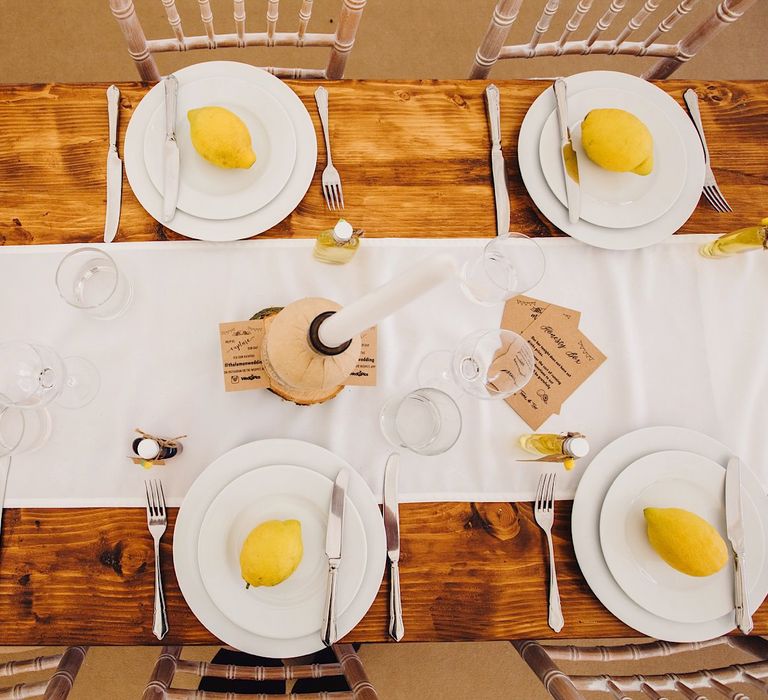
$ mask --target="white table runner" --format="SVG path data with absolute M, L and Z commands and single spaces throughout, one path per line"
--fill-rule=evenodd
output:
M 112 245 L 107 248 L 134 283 L 134 303 L 123 318 L 102 323 L 68 307 L 58 296 L 53 279 L 58 260 L 73 246 L 25 246 L 0 248 L 0 340 L 21 339 L 49 344 L 65 355 L 78 354 L 90 358 L 101 371 L 101 392 L 92 404 L 74 412 L 52 406 L 54 429 L 50 442 L 38 452 L 14 458 L 5 502 L 8 507 L 141 506 L 146 471 L 128 460 L 135 427 L 161 435 L 188 434 L 183 454 L 152 473 L 162 476 L 171 504 L 178 505 L 191 482 L 216 456 L 244 442 L 269 437 L 290 437 L 316 442 L 348 460 L 380 496 L 385 457 L 391 450 L 378 429 L 378 409 L 393 392 L 415 388 L 417 363 L 429 351 L 452 347 L 468 331 L 498 325 L 502 307 L 481 307 L 466 300 L 457 285 L 444 285 L 380 324 L 378 387 L 345 389 L 339 397 L 321 406 L 297 407 L 265 391 L 224 393 L 217 323 L 244 319 L 263 307 L 281 305 L 305 296 L 323 296 L 346 303 L 438 250 L 448 250 L 462 258 L 478 252 L 486 240 L 365 239 L 353 263 L 339 268 L 316 262 L 311 255 L 312 241 L 257 240 L 228 244 L 181 242 Z M 699 258 L 696 248 L 709 237 L 682 236 L 645 250 L 616 252 L 594 249 L 567 238 L 541 241 L 548 261 L 545 279 L 529 294 L 582 311 L 581 328 L 609 358 L 543 427 L 542 431 L 578 430 L 588 435 L 594 452 L 622 433 L 658 423 L 696 428 L 728 444 L 768 484 L 764 431 L 768 404 L 768 254 L 754 253 L 714 262 Z M 528 428 L 507 404 L 466 398 L 460 402 L 465 425 L 459 442 L 445 455 L 425 458 L 403 452 L 401 479 L 402 500 L 530 500 L 542 466 L 515 461 L 526 456 L 515 443 Z M 559 480 L 559 497 L 571 498 L 589 456 Z

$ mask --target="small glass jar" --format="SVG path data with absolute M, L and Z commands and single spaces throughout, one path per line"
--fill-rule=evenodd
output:
M 344 264 L 350 261 L 355 254 L 360 244 L 360 238 L 363 234 L 363 230 L 355 230 L 345 219 L 340 219 L 332 229 L 324 230 L 317 237 L 313 253 L 315 258 L 323 262 L 333 264 Z
M 699 251 L 702 256 L 710 258 L 720 258 L 751 250 L 768 249 L 768 217 L 761 220 L 759 225 L 740 229 L 724 235 L 709 243 L 700 247 Z
M 554 461 L 562 461 L 566 469 L 572 469 L 576 459 L 586 456 L 589 452 L 590 447 L 586 438 L 579 433 L 551 434 L 541 434 L 536 433 L 522 435 L 519 441 L 522 448 L 531 453 L 549 457 L 562 458 Z

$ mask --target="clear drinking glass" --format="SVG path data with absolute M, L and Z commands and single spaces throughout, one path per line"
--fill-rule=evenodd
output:
M 59 264 L 56 274 L 56 285 L 60 295 L 68 304 L 102 320 L 109 320 L 121 316 L 127 309 L 132 299 L 133 292 L 131 283 L 119 269 L 111 256 L 99 249 L 92 247 L 83 247 L 75 250 L 66 255 Z
M 461 282 L 464 293 L 475 302 L 485 305 L 492 305 L 528 291 L 540 281 L 545 271 L 545 258 L 542 250 L 535 240 L 522 234 L 511 233 L 507 235 L 494 238 L 486 245 L 481 254 L 467 261 L 461 269 Z
M 436 388 L 426 387 L 413 390 L 405 395 L 392 398 L 383 406 L 380 416 L 380 425 L 385 438 L 393 445 L 407 448 L 420 455 L 432 456 L 444 453 L 455 444 L 461 434 L 462 420 L 460 411 L 455 401 L 446 393 Z
M 8 342 L 0 345 L 0 406 L 10 406 L 26 409 L 44 406 L 55 400 L 60 405 L 67 408 L 80 408 L 93 400 L 98 392 L 100 381 L 98 372 L 92 363 L 80 357 L 61 358 L 52 348 L 24 342 Z
M 48 440 L 51 430 L 51 421 L 49 412 L 46 408 L 24 409 L 12 406 L 1 406 L 0 411 L 0 458 L 15 455 L 31 452 L 39 448 Z
M 444 350 L 431 353 L 423 359 L 418 369 L 419 382 L 425 385 L 449 388 L 458 387 L 466 393 L 481 399 L 506 399 L 524 387 L 532 378 L 535 366 L 535 357 L 529 343 L 517 333 L 503 329 L 488 329 L 474 332 L 464 337 L 454 351 Z

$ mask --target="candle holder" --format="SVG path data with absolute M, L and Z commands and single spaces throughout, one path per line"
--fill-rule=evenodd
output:
M 253 317 L 265 319 L 265 329 L 262 344 L 262 359 L 270 390 L 282 398 L 300 405 L 309 405 L 328 401 L 340 393 L 345 382 L 357 365 L 361 350 L 361 339 L 359 333 L 340 346 L 328 347 L 319 340 L 318 331 L 321 323 L 341 308 L 338 303 L 322 298 L 305 298 L 283 307 L 271 307 L 260 312 Z
M 262 361 L 271 392 L 300 405 L 321 403 L 336 397 L 358 364 L 362 346 L 361 333 L 395 311 L 441 283 L 456 276 L 456 264 L 450 256 L 438 255 L 423 261 L 381 287 L 363 296 L 344 308 L 334 301 L 316 297 L 302 299 L 283 307 L 270 307 L 255 314 L 251 319 L 264 319 L 264 332 L 261 348 Z

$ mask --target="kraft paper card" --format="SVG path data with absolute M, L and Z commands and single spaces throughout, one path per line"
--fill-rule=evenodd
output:
M 502 318 L 501 327 L 518 333 L 529 342 L 535 357 L 534 376 L 524 388 L 506 401 L 532 429 L 537 430 L 550 416 L 559 412 L 565 400 L 605 361 L 606 357 L 579 329 L 580 312 L 526 296 L 519 296 L 507 301 Z

